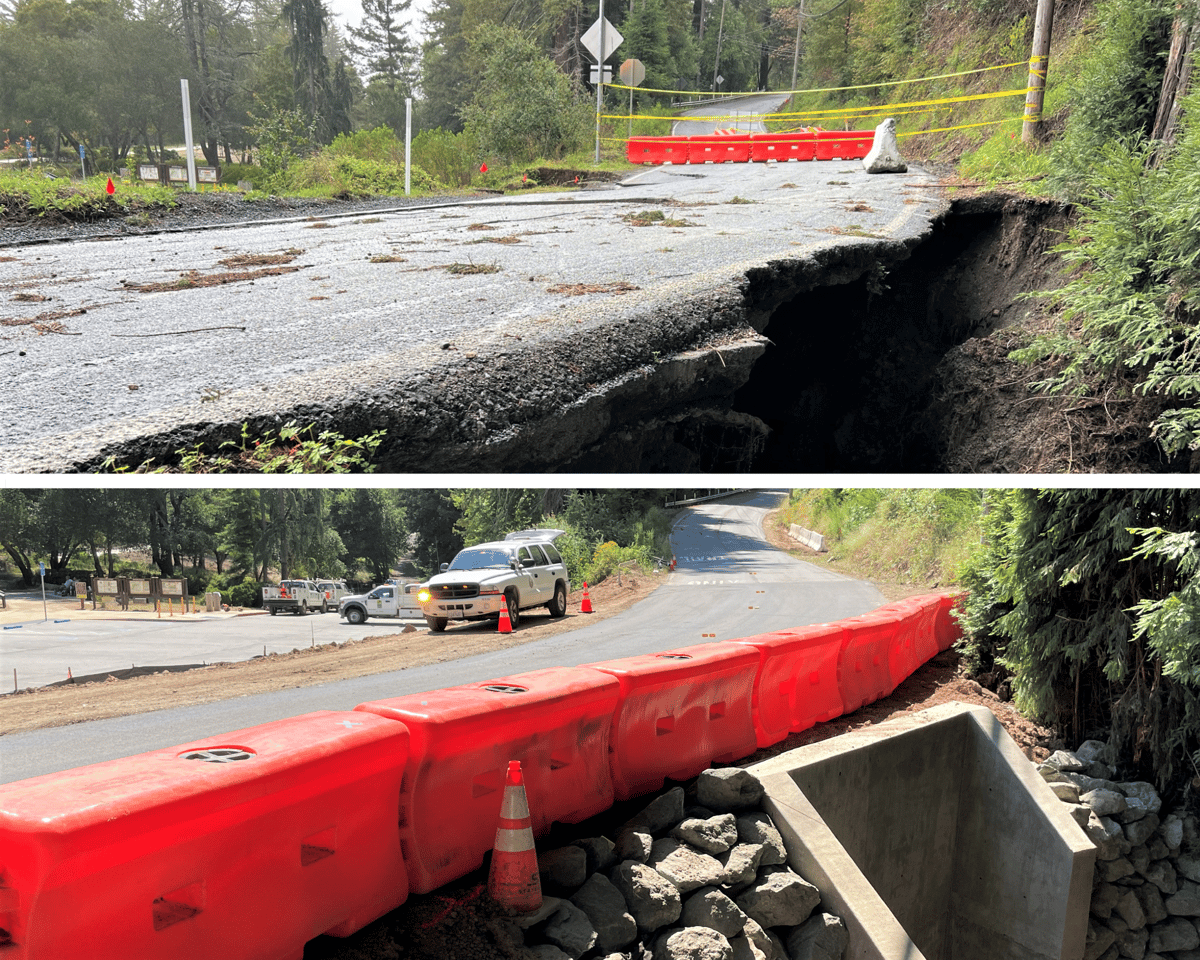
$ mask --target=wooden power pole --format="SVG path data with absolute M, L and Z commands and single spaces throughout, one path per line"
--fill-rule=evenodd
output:
M 1038 4 L 1030 59 L 1022 136 L 1022 142 L 1031 142 L 1038 138 L 1043 109 L 1055 4 L 1055 0 L 1038 0 Z

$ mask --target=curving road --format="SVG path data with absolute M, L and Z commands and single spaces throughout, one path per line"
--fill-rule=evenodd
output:
M 761 518 L 782 499 L 784 490 L 745 493 L 687 509 L 671 536 L 679 565 L 667 582 L 643 602 L 598 624 L 522 646 L 440 664 L 240 699 L 0 737 L 0 783 L 191 741 L 200 738 L 321 709 L 347 710 L 364 701 L 502 677 L 545 667 L 575 665 L 729 639 L 861 614 L 882 604 L 884 599 L 871 584 L 846 578 L 777 552 L 760 537 Z
M 765 124 L 758 118 L 774 111 L 790 97 L 787 93 L 765 93 L 725 99 L 685 110 L 682 114 L 692 119 L 678 121 L 672 125 L 672 134 L 680 136 L 697 136 L 711 134 L 718 129 L 734 129 L 742 133 L 765 132 Z

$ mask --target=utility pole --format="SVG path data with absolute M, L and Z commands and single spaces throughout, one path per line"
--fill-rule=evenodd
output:
M 1038 139 L 1043 108 L 1055 4 L 1055 0 L 1038 0 L 1027 85 L 1028 89 L 1022 131 L 1022 142 L 1028 143 Z
M 722 42 L 723 38 L 723 25 L 727 0 L 722 0 L 722 11 L 719 26 L 718 41 L 716 50 L 712 88 L 715 93 L 717 86 L 717 78 L 719 74 L 719 66 Z
M 791 85 L 791 90 L 794 91 L 796 87 L 799 57 L 800 56 L 801 34 L 802 26 L 805 14 L 804 7 L 805 5 L 804 0 L 799 0 L 797 8 L 797 26 Z

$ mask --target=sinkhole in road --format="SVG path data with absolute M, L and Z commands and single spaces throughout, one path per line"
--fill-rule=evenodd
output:
M 724 462 L 707 463 L 706 468 L 813 472 L 940 471 L 945 449 L 945 419 L 958 411 L 931 403 L 938 368 L 948 350 L 968 340 L 1023 321 L 1037 306 L 1022 295 L 1061 283 L 1058 257 L 1051 250 L 1061 239 L 1068 212 L 1059 204 L 991 196 L 955 203 L 907 259 L 889 264 L 878 261 L 849 282 L 810 288 L 791 297 L 774 309 L 762 332 L 772 342 L 732 399 L 732 411 L 757 419 L 770 428 L 766 437 L 745 435 L 741 445 L 727 435 L 708 445 Z

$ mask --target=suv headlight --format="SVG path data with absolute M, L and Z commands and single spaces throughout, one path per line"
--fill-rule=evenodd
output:
M 427 589 L 420 589 L 416 595 L 418 602 L 423 604 L 428 602 L 431 598 L 431 592 Z

